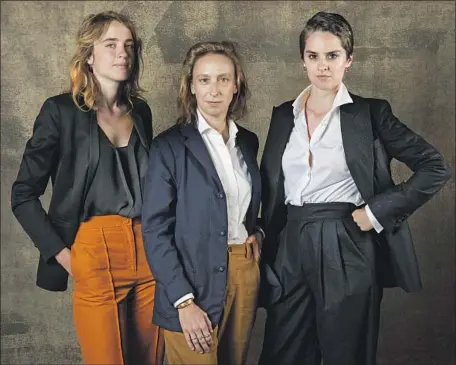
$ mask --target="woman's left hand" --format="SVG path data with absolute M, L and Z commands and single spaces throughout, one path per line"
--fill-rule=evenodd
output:
M 261 232 L 257 232 L 252 235 L 251 235 L 246 239 L 245 243 L 249 243 L 252 244 L 254 258 L 257 263 L 259 263 L 261 255 L 261 252 L 263 237 Z
M 368 216 L 364 207 L 363 208 L 357 209 L 352 213 L 352 215 L 354 222 L 358 225 L 362 232 L 363 231 L 369 231 L 373 229 L 374 228 Z

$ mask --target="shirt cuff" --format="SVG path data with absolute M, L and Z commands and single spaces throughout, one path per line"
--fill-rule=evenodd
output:
M 256 231 L 260 232 L 262 234 L 262 238 L 264 241 L 265 237 L 265 233 L 263 229 L 259 226 L 257 226 L 255 227 Z
M 366 205 L 365 208 L 366 213 L 372 225 L 377 233 L 380 233 L 384 229 L 382 225 L 381 225 L 373 214 L 368 205 Z
M 185 295 L 176 301 L 175 300 L 174 304 L 173 304 L 175 308 L 179 307 L 177 306 L 189 299 L 194 299 L 194 297 L 193 293 L 190 293 Z

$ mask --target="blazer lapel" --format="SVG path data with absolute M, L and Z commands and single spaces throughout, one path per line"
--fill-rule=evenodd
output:
M 217 183 L 219 189 L 223 190 L 223 187 L 217 173 L 214 165 L 207 149 L 201 136 L 199 132 L 194 125 L 190 123 L 182 127 L 182 133 L 186 139 L 184 143 L 190 152 L 194 155 L 197 160 L 202 166 L 209 176 L 214 179 Z
M 132 114 L 133 123 L 140 140 L 141 143 L 146 150 L 149 151 L 150 146 L 148 141 L 146 137 L 146 133 L 145 133 L 143 121 L 140 114 L 133 109 Z
M 264 186 L 270 193 L 270 198 L 267 200 L 272 204 L 268 210 L 269 215 L 264 217 L 269 221 L 278 203 L 285 201 L 284 184 L 284 178 L 282 170 L 282 158 L 294 126 L 294 117 L 292 104 L 291 104 L 285 108 L 284 108 L 280 115 L 277 116 L 278 120 L 272 124 L 266 141 L 267 149 L 265 148 L 264 152 L 267 151 L 267 155 L 263 154 L 261 166 L 261 170 L 269 176 L 271 176 L 271 180 L 267 182 L 271 186 Z
M 89 138 L 89 150 L 88 157 L 89 159 L 87 169 L 87 177 L 84 190 L 84 199 L 87 193 L 92 181 L 99 162 L 99 133 L 97 120 L 95 111 L 91 110 L 91 111 L 84 113 L 87 119 Z
M 342 105 L 340 109 L 340 116 L 342 137 L 346 160 L 349 170 L 356 185 L 365 201 L 374 195 L 374 175 L 373 135 L 368 104 L 361 102 L 353 95 L 351 95 L 354 103 Z
M 249 232 L 253 229 L 256 222 L 256 213 L 258 210 L 257 208 L 260 202 L 261 196 L 261 178 L 256 157 L 255 152 L 250 144 L 244 131 L 239 127 L 238 133 L 236 137 L 236 144 L 239 148 L 242 154 L 243 158 L 246 163 L 248 171 L 250 175 L 252 184 L 251 203 L 249 209 L 249 216 L 248 228 Z
M 243 130 L 240 128 L 236 137 L 236 144 L 239 148 L 245 161 L 250 175 L 252 180 L 252 194 L 260 189 L 260 175 L 257 160 L 253 150 L 252 146 L 250 146 L 245 134 Z

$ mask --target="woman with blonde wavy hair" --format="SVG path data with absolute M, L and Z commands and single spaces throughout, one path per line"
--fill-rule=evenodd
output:
M 152 139 L 152 116 L 148 104 L 139 97 L 140 88 L 138 83 L 141 58 L 141 42 L 136 33 L 133 23 L 124 15 L 109 11 L 85 17 L 77 35 L 77 49 L 70 66 L 71 91 L 48 99 L 44 103 L 34 125 L 32 136 L 27 143 L 17 178 L 12 187 L 12 209 L 19 222 L 40 252 L 36 285 L 49 291 L 65 291 L 69 274 L 74 282 L 73 304 L 75 325 L 84 364 L 162 364 L 163 344 L 158 327 L 152 323 L 155 289 L 155 282 L 146 260 L 141 233 L 141 217 L 143 186 L 147 168 L 149 146 Z M 54 188 L 47 213 L 43 208 L 39 198 L 45 191 L 50 177 Z

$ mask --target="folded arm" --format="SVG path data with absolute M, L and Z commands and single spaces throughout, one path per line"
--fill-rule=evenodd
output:
M 395 117 L 388 102 L 384 101 L 371 106 L 373 116 L 379 116 L 373 119 L 373 125 L 385 148 L 389 155 L 404 163 L 413 171 L 413 175 L 407 180 L 373 197 L 366 202 L 371 212 L 385 230 L 394 230 L 417 209 L 434 196 L 451 176 L 451 172 L 440 153 L 420 136 L 412 131 Z

